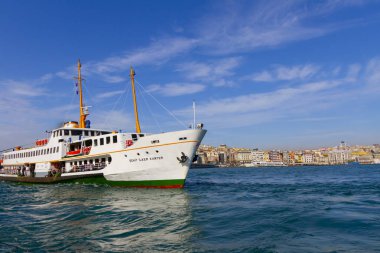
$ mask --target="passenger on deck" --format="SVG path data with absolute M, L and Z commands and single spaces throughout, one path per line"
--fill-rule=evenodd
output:
M 31 177 L 35 177 L 35 168 L 36 167 L 32 166 L 30 168 L 30 175 Z
M 31 175 L 30 172 L 30 168 L 27 164 L 27 166 L 25 166 L 25 170 L 26 170 L 25 176 L 30 176 Z
M 71 172 L 77 172 L 78 170 L 77 164 L 76 166 L 75 164 L 72 168 Z

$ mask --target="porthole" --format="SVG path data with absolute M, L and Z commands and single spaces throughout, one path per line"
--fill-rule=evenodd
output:
M 148 150 L 147 152 L 146 150 L 146 154 L 149 154 Z
M 140 155 L 140 153 L 137 153 L 137 155 Z
M 158 149 L 157 151 L 156 149 L 156 153 L 159 153 Z

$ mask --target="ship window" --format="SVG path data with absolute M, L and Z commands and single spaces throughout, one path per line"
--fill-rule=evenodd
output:
M 104 163 L 106 162 L 106 158 L 101 158 L 101 162 Z
M 57 152 L 59 152 L 59 147 L 56 147 Z
M 87 160 L 84 160 L 84 164 L 87 164 Z
M 73 162 L 70 162 L 70 166 L 74 165 L 73 164 Z
M 96 139 L 94 139 L 94 146 L 98 146 L 98 140 Z
M 64 134 L 65 136 L 69 136 L 70 134 L 69 130 L 64 130 Z
M 84 136 L 88 136 L 89 135 L 88 131 L 82 131 L 84 132 Z
M 144 137 L 144 134 L 139 134 L 140 137 Z
M 178 139 L 180 140 L 187 140 L 187 137 L 182 137 L 180 138 Z
M 104 145 L 104 139 L 102 138 L 100 138 L 100 145 Z
M 92 164 L 93 164 L 93 160 L 89 160 L 89 163 Z
M 151 143 L 154 144 L 159 143 L 159 140 L 152 140 Z
M 106 137 L 106 144 L 110 144 L 110 137 Z
M 77 165 L 77 161 L 76 162 L 75 160 L 74 165 Z
M 79 165 L 82 165 L 82 161 L 79 161 Z
M 137 134 L 132 134 L 131 136 L 133 141 L 137 141 Z
M 71 130 L 71 134 L 74 136 L 80 136 L 82 132 L 79 130 Z
M 117 143 L 117 136 L 115 134 L 113 137 L 113 143 Z
M 87 139 L 84 143 L 85 146 L 88 147 L 92 146 L 92 139 L 88 140 Z
M 158 149 L 157 151 L 156 149 L 156 153 L 159 153 Z
M 99 163 L 99 159 L 95 159 L 95 163 Z
M 137 153 L 137 155 L 140 155 L 140 153 Z
M 112 162 L 112 158 L 110 157 L 108 157 L 108 163 L 111 163 Z

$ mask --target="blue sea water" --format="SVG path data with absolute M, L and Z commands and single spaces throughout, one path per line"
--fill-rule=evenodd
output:
M 0 252 L 7 252 L 198 252 L 380 252 L 380 166 L 371 165 L 367 166 L 353 165 L 348 166 L 269 168 L 194 169 L 190 171 L 185 189 L 139 189 L 113 188 L 104 186 L 67 184 L 53 185 L 22 185 L 0 181 Z

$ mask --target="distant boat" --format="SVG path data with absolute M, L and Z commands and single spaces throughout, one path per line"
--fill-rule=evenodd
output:
M 98 183 L 116 186 L 174 188 L 182 188 L 184 184 L 196 151 L 206 133 L 201 123 L 192 129 L 156 134 L 141 133 L 137 107 L 134 79 L 135 73 L 131 66 L 130 70 L 136 129 L 135 133 L 124 133 L 90 128 L 90 121 L 86 119 L 89 114 L 88 107 L 84 106 L 82 91 L 81 64 L 78 60 L 78 72 L 77 83 L 79 99 L 79 109 L 80 113 L 79 122 L 73 121 L 64 123 L 62 127 L 52 130 L 49 138 L 36 141 L 34 146 L 26 148 L 17 147 L 3 153 L 0 169 L 0 180 L 29 183 L 46 183 L 75 182 Z

